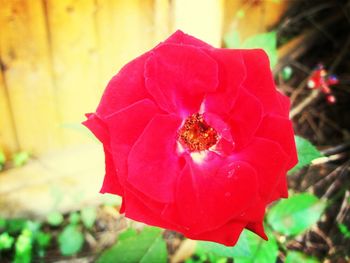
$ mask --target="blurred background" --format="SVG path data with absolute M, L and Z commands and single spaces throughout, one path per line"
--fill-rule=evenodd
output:
M 316 145 L 320 152 L 311 158 L 307 164 L 316 159 L 309 168 L 304 168 L 289 177 L 293 193 L 315 193 L 315 198 L 331 200 L 334 205 L 327 213 L 336 215 L 329 218 L 323 209 L 316 221 L 322 219 L 327 228 L 314 236 L 309 231 L 298 239 L 292 238 L 292 248 L 299 250 L 323 260 L 331 253 L 335 260 L 349 260 L 345 247 L 349 243 L 350 233 L 345 223 L 349 217 L 349 106 L 350 66 L 349 62 L 350 38 L 350 1 L 264 0 L 4 0 L 0 0 L 0 205 L 0 261 L 8 262 L 17 258 L 17 262 L 71 260 L 82 258 L 83 262 L 94 262 L 94 255 L 114 243 L 118 233 L 130 224 L 112 208 L 120 206 L 120 199 L 111 196 L 98 194 L 104 172 L 103 148 L 80 123 L 85 119 L 84 114 L 95 111 L 105 86 L 124 64 L 155 46 L 178 28 L 217 47 L 263 48 L 268 52 L 279 89 L 291 98 L 293 107 L 292 114 L 296 132 Z M 193 250 L 193 244 L 186 245 L 178 258 L 173 258 L 185 240 L 174 233 L 168 233 L 168 260 L 179 263 L 200 253 Z M 71 249 L 76 243 L 70 245 L 66 254 L 59 239 L 65 229 L 78 221 L 82 222 L 78 232 L 82 235 L 79 249 Z M 46 233 L 50 238 L 35 241 L 32 236 L 27 240 L 31 245 L 30 258 L 16 252 L 19 237 L 28 229 L 30 233 Z M 284 261 L 290 243 L 281 242 L 282 246 L 274 259 L 268 258 L 257 262 Z M 324 82 L 327 87 L 310 86 L 310 81 L 319 81 L 319 70 L 324 70 Z M 23 227 L 29 223 L 37 224 L 37 228 Z M 279 237 L 288 241 L 288 235 L 282 232 Z M 330 232 L 336 240 L 326 237 Z M 43 242 L 42 248 L 34 242 Z M 13 233 L 7 227 L 12 224 Z M 316 181 L 319 188 L 312 187 Z M 34 244 L 41 249 L 35 251 Z M 67 233 L 71 237 L 77 233 Z M 338 223 L 345 227 L 337 227 Z

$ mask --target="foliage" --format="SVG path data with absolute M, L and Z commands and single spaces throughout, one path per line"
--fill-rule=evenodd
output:
M 340 223 L 339 222 L 338 227 L 343 236 L 347 239 L 349 239 L 350 237 L 350 232 L 349 228 L 344 224 Z
M 88 207 L 81 210 L 81 219 L 83 224 L 86 228 L 91 229 L 94 224 L 96 220 L 96 209 L 93 207 Z
M 63 223 L 64 217 L 63 219 L 63 215 L 60 212 L 56 211 L 54 211 L 50 213 L 47 216 L 47 222 L 52 226 L 58 226 Z
M 80 221 L 81 216 L 80 215 L 78 212 L 72 212 L 71 214 L 70 212 L 69 219 L 69 223 L 73 225 L 77 225 Z
M 27 263 L 31 262 L 32 254 L 32 235 L 33 233 L 28 229 L 23 229 L 20 235 L 17 239 L 15 246 L 15 257 L 14 262 L 17 263 Z
M 6 158 L 4 153 L 0 150 L 0 172 L 2 170 L 6 161 Z
M 14 242 L 14 238 L 11 236 L 6 232 L 5 232 L 1 234 L 0 235 L 0 251 L 3 250 L 7 250 L 11 248 Z
M 297 164 L 293 169 L 288 172 L 290 173 L 294 173 L 298 171 L 304 167 L 309 164 L 315 159 L 323 156 L 316 148 L 316 147 L 312 145 L 309 141 L 301 137 L 297 136 L 295 136 L 295 141 L 297 149 L 298 154 L 298 158 L 299 160 Z
M 207 252 L 210 252 L 216 255 L 226 257 L 243 257 L 247 256 L 248 257 L 252 256 L 248 241 L 247 232 L 243 231 L 237 243 L 234 247 L 229 247 L 212 242 L 208 242 L 204 241 L 198 242 L 197 251 L 197 252 L 203 250 Z
M 84 208 L 80 211 L 76 211 L 71 213 L 65 218 L 62 213 L 55 211 L 49 213 L 46 217 L 46 225 L 45 230 L 49 226 L 54 233 L 53 236 L 50 232 L 42 231 L 43 223 L 38 221 L 33 221 L 25 219 L 4 219 L 0 218 L 0 263 L 1 261 L 1 255 L 2 251 L 7 251 L 7 253 L 13 255 L 13 262 L 31 262 L 36 258 L 44 258 L 46 254 L 46 250 L 52 243 L 53 238 L 55 238 L 57 242 L 59 250 L 63 256 L 70 256 L 80 252 L 84 244 L 84 231 L 89 231 L 95 223 L 96 219 L 96 209 L 92 207 Z
M 284 81 L 286 81 L 290 80 L 293 74 L 293 68 L 289 66 L 285 66 L 282 70 L 281 74 Z
M 285 261 L 285 263 L 293 263 L 297 262 L 310 263 L 317 263 L 319 262 L 316 258 L 310 257 L 300 252 L 294 251 L 288 251 Z
M 50 245 L 51 241 L 51 234 L 41 230 L 41 223 L 34 221 L 22 219 L 9 219 L 7 220 L 3 219 L 1 220 L 0 237 L 0 261 L 1 259 L 1 251 L 10 251 L 13 256 L 13 262 L 19 262 L 21 263 L 32 262 L 34 256 L 43 257 L 45 256 L 45 249 Z
M 129 229 L 120 236 L 116 244 L 109 249 L 106 250 L 99 258 L 97 262 L 101 263 L 116 262 L 124 263 L 141 262 L 139 263 L 155 262 L 156 263 L 167 262 L 167 254 L 166 245 L 162 237 L 162 232 L 160 229 L 152 227 L 145 227 L 139 234 L 134 230 Z
M 267 216 L 267 220 L 274 230 L 278 231 L 278 232 L 288 236 L 298 235 L 309 228 L 318 221 L 324 210 L 326 205 L 315 196 L 307 193 L 299 194 L 293 196 L 288 199 L 281 200 L 271 208 Z
M 200 250 L 196 252 L 200 254 L 204 251 L 207 253 L 212 253 L 216 256 L 223 257 L 234 258 L 234 261 L 239 263 L 258 262 L 267 263 L 276 261 L 278 253 L 278 247 L 277 242 L 273 234 L 269 233 L 269 240 L 265 241 L 253 233 L 247 230 L 244 230 L 240 237 L 238 243 L 233 247 L 227 247 L 223 245 L 209 242 L 204 242 L 202 241 L 198 242 Z
M 24 165 L 28 161 L 30 156 L 28 152 L 22 151 L 23 152 L 19 152 L 13 155 L 13 164 L 15 167 L 19 167 Z
M 84 242 L 84 238 L 83 234 L 80 229 L 76 225 L 72 224 L 69 224 L 69 225 L 65 227 L 58 237 L 58 241 L 61 254 L 67 256 L 73 255 L 80 251 L 82 247 Z

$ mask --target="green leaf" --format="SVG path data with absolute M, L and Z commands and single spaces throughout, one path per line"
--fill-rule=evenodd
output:
M 31 262 L 32 254 L 32 233 L 31 231 L 27 229 L 23 229 L 15 244 L 15 257 L 13 262 L 16 263 L 27 263 Z
M 308 263 L 317 263 L 320 261 L 313 257 L 310 257 L 300 252 L 294 251 L 288 251 L 285 261 L 285 263 L 293 263 L 297 262 Z
M 346 225 L 341 223 L 340 224 L 339 222 L 338 227 L 340 231 L 346 239 L 350 238 L 350 231 Z
M 64 228 L 64 230 L 58 235 L 58 240 L 60 251 L 62 255 L 69 256 L 78 253 L 81 249 L 83 245 L 84 241 L 84 237 L 83 235 L 76 225 L 69 225 Z
M 7 224 L 6 219 L 0 218 L 0 231 L 1 231 L 5 229 Z
M 49 246 L 51 241 L 52 236 L 51 235 L 50 233 L 47 233 L 40 231 L 36 234 L 35 239 L 37 243 L 40 248 L 45 248 Z
M 247 230 L 245 230 L 247 240 L 250 252 L 249 255 L 237 255 L 234 259 L 234 263 L 265 263 L 276 262 L 278 254 L 278 246 L 275 237 L 271 233 L 267 232 L 269 240 L 267 241 L 263 240 L 262 238 L 251 232 Z
M 13 163 L 15 167 L 19 167 L 22 166 L 28 161 L 30 156 L 28 152 L 19 152 L 13 155 Z
M 28 220 L 26 223 L 25 228 L 30 230 L 33 233 L 35 233 L 39 231 L 41 227 L 41 223 L 37 221 Z
M 234 247 L 227 247 L 216 243 L 200 241 L 198 244 L 199 250 L 197 250 L 197 254 L 203 254 L 204 250 L 209 256 L 211 252 L 212 253 L 219 256 L 226 257 L 234 258 L 234 262 L 243 263 L 261 263 L 265 263 L 275 262 L 277 258 L 278 252 L 278 248 L 277 243 L 274 236 L 269 233 L 269 241 L 265 241 L 253 233 L 247 230 L 244 230 L 241 235 L 240 239 Z
M 14 238 L 11 236 L 6 232 L 5 232 L 0 235 L 0 251 L 3 250 L 7 250 L 11 248 L 14 242 Z
M 167 253 L 165 241 L 162 238 L 162 232 L 160 229 L 151 227 L 145 227 L 141 233 L 137 234 L 133 231 L 125 233 L 123 238 L 118 240 L 116 244 L 102 253 L 102 255 L 98 258 L 97 263 L 112 263 L 116 262 L 121 263 L 133 263 L 139 262 L 144 263 L 151 262 L 158 263 L 167 262 Z
M 265 33 L 254 35 L 246 39 L 241 46 L 243 48 L 260 48 L 264 49 L 268 56 L 270 61 L 270 65 L 273 69 L 277 63 L 278 59 L 277 48 L 277 39 L 276 32 L 272 31 L 272 32 Z
M 47 221 L 49 225 L 53 226 L 57 226 L 61 225 L 64 219 L 62 214 L 60 212 L 56 211 L 52 212 L 47 215 Z
M 133 237 L 137 235 L 137 231 L 133 228 L 129 228 L 127 229 L 118 236 L 118 240 L 120 241 L 125 240 L 131 237 Z
M 8 219 L 7 221 L 6 228 L 7 232 L 9 232 L 11 234 L 17 234 L 23 230 L 26 226 L 27 224 L 27 220 L 23 219 Z
M 282 79 L 285 81 L 291 80 L 290 79 L 293 73 L 293 71 L 292 67 L 288 66 L 285 66 L 282 70 Z
M 160 234 L 157 238 L 149 248 L 147 252 L 142 258 L 140 261 L 140 263 L 156 262 L 167 262 L 167 250 L 165 242 Z
M 69 219 L 70 224 L 76 225 L 77 224 L 80 222 L 80 218 L 81 218 L 79 213 L 77 212 L 72 212 L 71 214 L 70 212 Z
M 313 145 L 307 140 L 298 136 L 295 136 L 295 141 L 297 149 L 298 157 L 299 160 L 297 165 L 291 170 L 290 169 L 289 173 L 294 173 L 299 170 L 303 168 L 304 166 L 308 165 L 315 159 L 323 156 L 317 149 L 314 145 Z
M 203 241 L 199 241 L 197 244 L 198 247 L 202 249 L 208 253 L 213 253 L 219 256 L 228 257 L 232 257 L 232 258 L 237 256 L 240 257 L 247 257 L 251 256 L 251 253 L 248 242 L 246 232 L 242 232 L 242 233 L 237 243 L 234 247 L 228 247 L 224 245 L 218 243 Z
M 96 208 L 92 207 L 88 207 L 81 210 L 81 219 L 85 227 L 89 229 L 93 226 L 96 220 Z
M 6 159 L 5 155 L 1 150 L 0 153 L 0 164 L 1 166 L 5 164 Z
M 321 201 L 315 196 L 311 194 L 307 193 L 298 194 L 286 199 L 278 201 L 270 210 L 268 213 L 267 219 L 272 228 L 277 231 L 288 236 L 292 236 L 300 234 L 306 230 L 318 221 L 322 214 L 325 208 L 325 203 Z

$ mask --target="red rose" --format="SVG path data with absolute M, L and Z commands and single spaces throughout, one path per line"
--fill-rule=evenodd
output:
M 266 239 L 262 223 L 266 205 L 279 198 L 287 196 L 286 172 L 297 163 L 292 124 L 288 117 L 289 111 L 289 99 L 276 90 L 269 65 L 269 61 L 264 51 L 258 49 L 248 50 L 217 49 L 193 37 L 177 31 L 164 42 L 129 63 L 110 81 L 95 113 L 87 115 L 88 119 L 84 123 L 104 145 L 106 172 L 101 192 L 120 195 L 123 199 L 122 210 L 127 217 L 153 225 L 178 231 L 193 239 L 214 241 L 227 245 L 234 245 L 243 229 L 247 228 Z

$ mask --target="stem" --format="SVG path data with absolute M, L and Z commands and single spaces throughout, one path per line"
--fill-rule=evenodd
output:
M 320 93 L 318 90 L 313 90 L 311 94 L 308 96 L 300 103 L 290 111 L 290 117 L 291 119 L 295 117 L 297 115 L 306 107 L 315 99 L 317 98 Z

